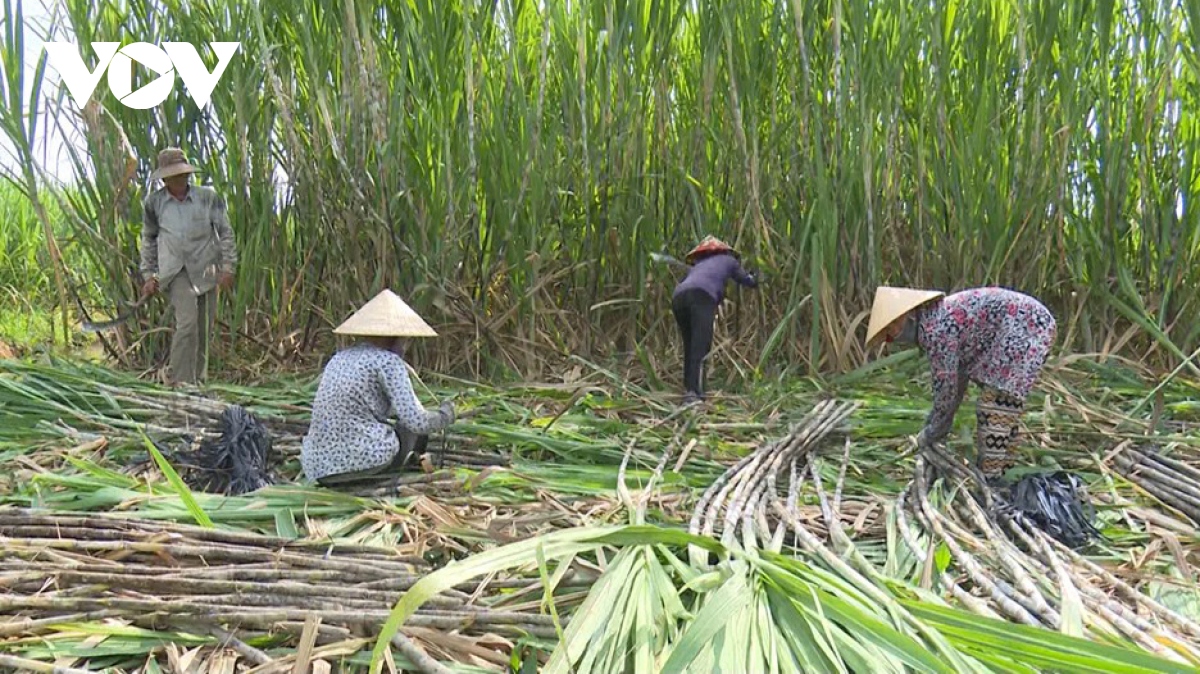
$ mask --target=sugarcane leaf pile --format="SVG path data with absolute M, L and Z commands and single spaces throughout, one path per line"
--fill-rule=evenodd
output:
M 939 456 L 919 455 L 910 442 L 928 407 L 909 383 L 848 379 L 833 391 L 801 386 L 748 399 L 716 399 L 705 411 L 669 406 L 641 389 L 612 394 L 600 369 L 573 394 L 553 385 L 495 388 L 479 385 L 458 404 L 474 411 L 448 433 L 444 469 L 406 473 L 393 482 L 347 494 L 306 484 L 295 456 L 306 425 L 312 380 L 173 391 L 95 365 L 58 361 L 0 361 L 0 607 L 0 664 L 100 668 L 128 674 L 156 671 L 276 671 L 306 659 L 352 672 L 398 666 L 418 671 L 497 671 L 522 667 L 554 672 L 861 671 L 1196 671 L 1200 616 L 1186 598 L 1196 591 L 1193 557 L 1200 535 L 1187 515 L 1198 442 L 1190 422 L 1167 418 L 1153 445 L 1109 410 L 1134 409 L 1146 391 L 1128 382 L 1096 384 L 1090 370 L 1065 368 L 1046 381 L 1026 420 L 1041 478 L 1074 491 L 1099 534 L 1073 549 L 1027 511 L 987 502 L 966 471 L 967 438 L 953 438 Z M 276 483 L 236 495 L 179 486 L 145 456 L 147 439 L 166 449 L 192 438 L 217 444 L 235 405 L 270 429 Z M 1165 386 L 1169 410 L 1196 395 L 1189 382 Z M 169 451 L 163 460 L 186 475 L 188 467 Z M 1078 477 L 1078 483 L 1059 483 L 1058 470 Z

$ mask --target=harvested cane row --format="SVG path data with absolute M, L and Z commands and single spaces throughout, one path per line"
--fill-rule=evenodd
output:
M 0 613 L 11 617 L 0 625 L 0 637 L 33 636 L 83 615 L 122 618 L 140 627 L 194 629 L 197 625 L 240 636 L 301 629 L 306 621 L 319 620 L 318 644 L 377 634 L 397 598 L 429 569 L 422 559 L 398 555 L 386 549 L 285 540 L 245 533 L 102 516 L 60 515 L 10 509 L 0 511 Z M 448 659 L 480 660 L 480 651 L 470 658 L 446 649 L 453 638 L 469 637 L 471 642 L 493 644 L 490 655 L 481 659 L 494 666 L 506 661 L 514 639 L 527 635 L 552 640 L 556 634 L 551 617 L 539 613 L 540 583 L 513 578 L 455 588 L 430 601 L 405 623 L 412 633 L 425 635 L 425 647 Z M 580 581 L 567 576 L 563 591 L 578 594 Z M 508 593 L 507 607 L 490 596 L 501 590 Z
M 181 447 L 174 449 L 166 446 L 166 440 L 155 443 L 158 451 L 168 459 L 191 489 L 208 493 L 236 495 L 252 492 L 273 483 L 295 481 L 300 475 L 284 470 L 284 458 L 297 454 L 306 428 L 275 416 L 271 427 L 239 405 L 224 407 L 202 398 L 185 395 L 179 398 L 167 397 L 169 401 L 189 401 L 182 418 L 190 425 L 186 433 L 181 428 L 169 435 L 182 438 Z M 510 465 L 509 457 L 503 453 L 471 451 L 467 439 L 442 433 L 429 439 L 421 456 L 412 460 L 426 472 L 404 478 L 397 472 L 391 480 L 375 479 L 356 485 L 347 485 L 342 489 L 363 496 L 383 497 L 414 493 L 448 485 L 446 479 L 438 482 L 422 477 L 447 466 L 454 466 L 478 469 Z M 164 405 L 141 396 L 140 405 L 153 405 L 165 414 L 173 409 L 178 415 L 177 402 Z M 152 463 L 148 454 L 144 459 L 132 463 L 124 469 L 136 471 Z M 207 422 L 204 426 L 190 426 L 201 421 Z M 414 485 L 423 485 L 425 489 L 415 489 Z
M 1193 524 L 1200 525 L 1200 470 L 1177 459 L 1166 456 L 1153 447 L 1142 448 L 1126 444 L 1114 450 L 1113 463 L 1122 476 L 1170 508 L 1186 516 Z
M 829 400 L 818 404 L 785 436 L 748 455 L 724 474 L 706 490 L 695 507 L 689 528 L 691 533 L 712 536 L 720 529 L 723 544 L 736 541 L 739 533 L 781 543 L 785 524 L 771 509 L 782 487 L 787 489 L 787 513 L 797 514 L 797 492 L 803 477 L 814 468 L 814 448 L 858 407 L 857 403 L 839 403 Z
M 974 471 L 961 460 L 933 450 L 918 458 L 913 482 L 902 492 L 893 507 L 903 543 L 922 566 L 925 586 L 937 585 L 968 610 L 980 615 L 1058 631 L 1065 630 L 1098 640 L 1121 636 L 1158 656 L 1183 664 L 1200 658 L 1200 624 L 1135 588 L 1135 579 L 1123 578 L 1056 540 L 988 491 L 978 493 L 961 487 L 974 479 Z M 827 402 L 821 403 L 785 437 L 762 447 L 734 466 L 705 492 L 694 510 L 690 529 L 693 534 L 720 534 L 725 545 L 766 543 L 767 549 L 780 550 L 789 532 L 798 549 L 814 555 L 869 593 L 879 592 L 880 571 L 859 553 L 844 524 L 842 490 L 850 446 L 846 440 L 839 477 L 830 494 L 819 472 L 821 442 L 854 411 L 856 404 Z M 1187 493 L 1200 493 L 1200 471 L 1146 452 L 1128 451 L 1122 463 L 1144 488 L 1173 505 L 1188 506 Z M 800 498 L 809 488 L 815 493 L 824 522 L 821 528 L 806 520 Z M 950 552 L 951 564 L 939 571 L 932 552 L 941 544 Z M 951 488 L 943 481 L 934 482 L 933 474 L 953 477 L 960 488 Z
M 966 608 L 986 617 L 1000 617 L 1022 624 L 1083 634 L 1097 640 L 1118 634 L 1159 656 L 1182 664 L 1199 658 L 1200 625 L 1136 589 L 1130 582 L 1064 545 L 1001 500 L 978 497 L 972 490 L 935 483 L 928 456 L 918 457 L 914 480 L 900 496 L 896 509 L 903 538 L 911 553 L 932 569 L 931 549 L 943 543 L 950 552 L 957 575 L 946 572 L 939 574 L 940 584 Z M 933 462 L 943 468 L 958 463 L 954 478 L 967 475 L 967 466 L 933 450 Z M 909 526 L 908 510 L 914 515 L 921 534 Z
M 184 438 L 184 449 L 193 449 L 204 441 L 213 439 L 220 434 L 223 416 L 228 415 L 229 407 L 225 402 L 204 395 L 148 387 L 140 391 L 89 380 L 75 395 L 81 398 L 77 407 L 69 406 L 46 396 L 42 403 L 62 413 L 64 422 L 78 422 L 111 438 L 127 436 L 137 438 L 143 431 L 155 437 Z M 270 431 L 272 449 L 284 458 L 298 456 L 303 436 L 308 430 L 308 408 L 291 404 L 273 403 L 268 405 L 249 406 L 249 412 Z M 432 455 L 442 455 L 447 464 L 483 467 L 507 464 L 507 457 L 497 453 L 471 450 L 478 440 L 466 435 L 451 433 L 440 433 L 430 438 L 429 450 Z M 79 433 L 68 427 L 60 430 L 71 434 Z

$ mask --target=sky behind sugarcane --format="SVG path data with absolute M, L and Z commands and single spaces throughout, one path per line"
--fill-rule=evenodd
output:
M 63 181 L 71 181 L 74 176 L 74 171 L 67 153 L 68 144 L 82 149 L 82 140 L 78 130 L 73 128 L 62 130 L 48 127 L 39 129 L 33 143 L 33 149 L 40 165 L 46 170 L 50 177 Z M 48 32 L 51 23 L 54 0 L 26 0 L 22 3 L 25 21 L 24 32 L 25 101 L 28 101 L 32 87 L 35 68 L 43 53 L 44 37 Z M 5 135 L 0 134 L 0 170 L 15 176 L 20 170 L 12 141 Z M 52 87 L 44 87 L 44 91 L 56 91 L 60 78 L 54 68 L 47 66 L 45 75 L 46 81 Z M 60 39 L 74 40 L 69 25 L 60 21 L 59 30 L 64 32 Z M 47 106 L 45 102 L 40 102 L 39 107 L 43 117 Z
M 57 104 L 47 102 L 46 97 L 53 98 L 67 93 L 61 86 L 61 78 L 53 65 L 47 64 L 42 88 L 43 96 L 38 105 L 40 117 L 33 146 L 36 164 L 44 170 L 48 179 L 68 184 L 76 181 L 75 168 L 70 156 L 71 148 L 80 153 L 87 153 L 82 131 L 76 123 L 77 117 L 60 115 L 54 120 L 47 110 Z M 56 40 L 74 42 L 75 37 L 68 21 L 63 18 L 63 8 L 55 8 L 56 0 L 23 0 L 25 89 L 26 113 L 38 60 L 44 56 L 45 37 L 49 34 L 51 25 L 56 23 Z M 0 134 L 0 175 L 19 176 L 21 169 L 15 146 L 6 134 Z M 278 166 L 275 171 L 278 190 L 278 200 L 281 204 L 286 196 L 287 176 Z M 95 57 L 88 47 L 82 45 L 80 51 L 85 63 L 92 67 Z M 93 96 L 101 96 L 101 88 L 108 85 L 102 80 Z M 67 102 L 66 109 L 78 110 L 73 103 Z M 59 13 L 55 22 L 55 10 Z

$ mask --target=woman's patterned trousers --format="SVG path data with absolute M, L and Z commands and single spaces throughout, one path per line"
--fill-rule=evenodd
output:
M 997 479 L 1016 463 L 1015 445 L 1019 434 L 1019 420 L 1024 410 L 1024 401 L 997 389 L 984 386 L 977 404 L 977 426 L 976 430 L 977 466 L 987 479 Z

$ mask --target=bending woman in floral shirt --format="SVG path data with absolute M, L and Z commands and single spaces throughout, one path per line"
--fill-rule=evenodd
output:
M 947 296 L 936 291 L 881 287 L 876 292 L 867 338 L 869 347 L 881 340 L 918 345 L 931 361 L 934 406 L 917 441 L 922 449 L 941 441 L 949 434 L 955 414 L 964 397 L 968 381 L 973 381 L 982 388 L 977 405 L 977 466 L 989 481 L 997 480 L 1015 463 L 1015 445 L 1026 398 L 1036 382 L 1056 336 L 1056 321 L 1046 307 L 1032 297 L 1002 288 L 983 288 L 967 290 Z

